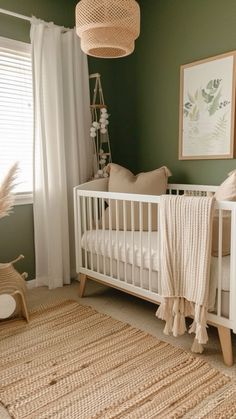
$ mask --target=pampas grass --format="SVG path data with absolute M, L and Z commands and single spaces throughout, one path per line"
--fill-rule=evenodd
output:
M 16 162 L 11 168 L 4 179 L 1 185 L 0 186 L 0 219 L 10 214 L 10 212 L 14 203 L 14 196 L 12 193 L 12 191 L 15 185 L 15 181 L 18 169 L 18 165 Z

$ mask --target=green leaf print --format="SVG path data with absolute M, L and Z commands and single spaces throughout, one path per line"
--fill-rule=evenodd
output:
M 211 116 L 218 110 L 221 96 L 221 89 L 215 97 L 212 103 L 209 107 L 208 109 L 209 113 L 210 117 Z
M 227 123 L 226 114 L 222 117 L 217 119 L 217 120 L 213 134 L 213 135 L 217 140 L 224 139 L 226 135 L 227 131 Z
M 205 89 L 202 89 L 202 95 L 204 99 L 205 102 L 208 103 L 212 102 L 212 101 L 214 98 L 214 96 L 207 93 Z
M 212 89 L 213 85 L 213 80 L 210 80 L 207 85 L 206 88 L 208 89 Z
M 193 104 L 195 103 L 195 101 L 194 97 L 189 93 L 191 92 L 188 92 L 188 97 L 190 102 Z
M 196 105 L 195 105 L 191 113 L 189 113 L 189 117 L 191 121 L 197 121 L 199 118 L 199 111 Z

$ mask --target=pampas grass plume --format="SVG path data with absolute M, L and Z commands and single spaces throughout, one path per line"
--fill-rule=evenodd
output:
M 17 175 L 18 167 L 18 163 L 15 163 L 10 169 L 0 186 L 0 219 L 10 214 L 12 208 L 14 203 L 14 196 L 12 193 L 12 191 L 15 186 L 15 180 Z

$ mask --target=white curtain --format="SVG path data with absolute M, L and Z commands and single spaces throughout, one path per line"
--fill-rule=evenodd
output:
M 73 187 L 87 180 L 91 176 L 92 160 L 92 153 L 89 140 L 90 115 L 89 100 L 89 83 L 87 58 L 81 51 L 79 39 L 73 29 L 66 30 L 51 23 L 49 24 L 33 18 L 31 25 L 31 34 L 35 114 L 34 180 L 34 218 L 35 240 L 36 272 L 37 285 L 46 285 L 51 289 L 70 283 L 71 276 L 75 275 L 75 265 L 73 219 Z

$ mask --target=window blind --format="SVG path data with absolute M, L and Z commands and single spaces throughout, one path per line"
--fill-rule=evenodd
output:
M 17 161 L 19 165 L 19 172 L 16 181 L 17 185 L 14 191 L 20 193 L 32 192 L 33 164 L 33 104 L 32 81 L 32 70 L 30 49 L 30 45 L 0 37 L 0 183 L 11 166 Z

